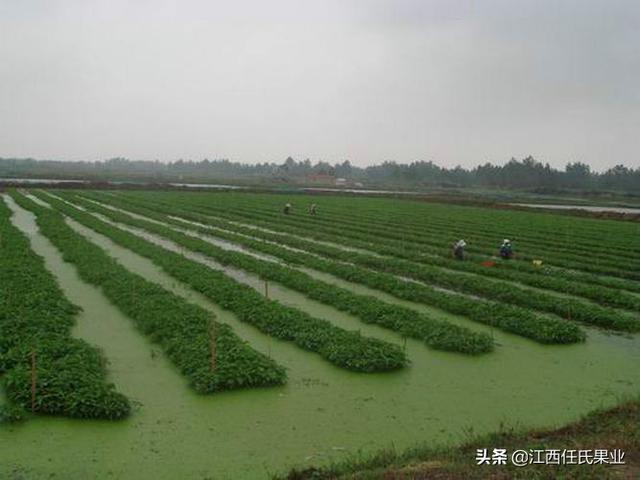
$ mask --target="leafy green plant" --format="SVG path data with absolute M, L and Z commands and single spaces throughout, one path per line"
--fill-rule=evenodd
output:
M 210 313 L 198 306 L 191 304 L 169 291 L 129 271 L 110 257 L 99 247 L 89 241 L 66 224 L 61 214 L 43 207 L 13 191 L 12 196 L 19 204 L 35 213 L 39 228 L 63 254 L 64 260 L 74 264 L 83 280 L 100 287 L 109 300 L 134 321 L 139 329 L 162 347 L 167 355 L 188 379 L 195 390 L 202 393 L 208 393 L 224 390 L 275 385 L 284 383 L 286 379 L 285 370 L 268 357 L 256 351 L 234 334 L 228 325 L 215 322 Z M 211 348 L 210 328 L 213 323 L 216 331 L 216 369 L 211 368 Z M 19 380 L 27 374 L 22 370 L 15 374 Z
M 425 303 L 455 314 L 463 315 L 480 322 L 545 343 L 571 343 L 584 340 L 584 333 L 575 325 L 555 319 L 535 315 L 531 312 L 518 307 L 449 293 L 424 285 L 399 279 L 394 275 L 366 270 L 350 264 L 333 262 L 304 253 L 288 251 L 273 245 L 253 241 L 251 244 L 254 248 L 281 256 L 288 261 L 305 265 L 337 276 L 353 282 L 361 283 L 392 294 L 400 298 Z M 101 209 L 95 205 L 83 204 L 114 219 L 167 236 L 177 243 L 213 256 L 220 262 L 243 264 L 245 269 L 260 268 L 261 274 L 275 277 L 278 267 L 264 262 L 261 269 L 257 260 L 229 251 L 225 251 L 206 242 L 171 230 L 158 224 L 138 219 L 107 209 Z M 295 271 L 290 269 L 278 275 L 278 281 L 299 284 L 289 279 L 296 279 Z M 238 237 L 233 240 L 245 244 L 250 241 Z M 306 279 L 301 279 L 298 288 L 304 283 Z
M 340 225 L 335 222 L 319 217 L 311 221 L 305 218 L 293 216 L 282 218 L 272 210 L 266 211 L 259 204 L 250 208 L 216 202 L 201 206 L 192 203 L 190 207 L 228 217 L 252 219 L 260 218 L 268 222 L 275 222 L 280 226 L 289 226 L 302 229 L 307 235 L 313 232 L 322 235 L 327 234 L 356 239 L 373 235 L 378 243 L 391 244 L 400 244 L 414 248 L 430 251 L 444 257 L 450 256 L 450 251 L 445 247 L 457 234 L 449 230 L 437 233 L 429 224 L 420 235 L 413 235 L 404 231 L 404 229 L 380 227 L 373 222 L 360 225 L 356 224 Z M 516 261 L 510 263 L 511 267 L 529 270 L 531 258 L 543 258 L 550 263 L 562 268 L 589 272 L 601 275 L 609 275 L 623 279 L 640 280 L 640 276 L 635 269 L 628 269 L 628 262 L 616 262 L 616 265 L 607 262 L 593 261 L 593 256 L 587 257 L 574 256 L 563 253 L 555 253 L 551 248 L 535 252 L 531 255 L 520 253 L 517 257 L 527 262 Z M 482 256 L 496 252 L 494 244 Z M 464 236 L 473 235 L 473 231 L 466 230 Z M 497 238 L 504 238 L 499 233 Z
M 74 198 L 78 202 L 85 208 L 96 211 L 114 220 L 136 226 L 168 238 L 182 246 L 209 256 L 224 265 L 230 265 L 256 274 L 261 278 L 271 280 L 303 293 L 308 297 L 333 306 L 356 316 L 366 323 L 374 323 L 399 332 L 403 335 L 422 340 L 433 348 L 473 354 L 484 353 L 492 350 L 493 342 L 490 335 L 475 333 L 465 328 L 433 319 L 412 309 L 382 301 L 370 295 L 360 295 L 343 288 L 313 278 L 304 272 L 272 262 L 261 260 L 249 255 L 221 248 L 198 238 L 180 233 L 164 226 L 139 219 Z M 290 252 L 263 243 L 254 241 L 235 235 L 229 235 L 224 237 L 236 242 L 270 253 Z
M 383 258 L 374 255 L 344 250 L 330 246 L 302 240 L 290 236 L 254 230 L 227 223 L 226 230 L 214 229 L 189 224 L 190 229 L 225 239 L 283 259 L 288 262 L 330 272 L 334 270 L 328 259 L 351 263 L 381 272 L 388 272 L 404 277 L 408 277 L 444 288 L 557 315 L 561 317 L 622 331 L 640 331 L 640 322 L 636 317 L 575 298 L 563 297 L 520 287 L 516 284 L 482 277 L 477 275 L 465 275 L 442 268 L 444 261 L 438 265 L 415 263 L 388 255 Z M 622 293 L 616 290 L 592 287 L 555 279 L 550 275 L 533 283 L 554 285 L 559 291 L 581 293 L 615 306 L 640 311 L 640 299 L 632 295 Z M 184 227 L 185 223 L 149 210 L 119 204 L 121 208 Z M 468 272 L 480 273 L 484 270 L 495 271 L 470 262 L 453 262 L 452 265 L 465 265 Z M 202 241 L 188 240 L 189 247 L 207 253 L 213 249 L 209 246 L 201 247 Z M 297 248 L 302 251 L 294 251 L 280 247 L 277 242 Z M 510 272 L 513 281 L 521 280 L 522 273 Z M 303 253 L 310 252 L 324 256 L 327 260 L 319 259 L 315 256 Z M 269 244 L 252 238 L 252 236 L 273 242 Z M 184 236 L 174 235 L 176 241 L 182 242 Z M 154 224 L 155 231 L 162 234 L 162 228 Z M 90 203 L 82 203 L 90 208 L 98 208 Z M 200 222 L 207 222 L 206 218 L 198 218 Z M 109 210 L 102 211 L 107 214 L 114 215 Z M 122 222 L 128 219 L 119 217 Z M 289 274 L 282 281 L 287 281 Z
M 38 414 L 62 415 L 71 417 L 117 419 L 126 417 L 132 408 L 127 398 L 116 391 L 114 385 L 107 381 L 104 359 L 98 350 L 81 340 L 71 337 L 74 315 L 80 310 L 65 298 L 53 276 L 46 270 L 43 260 L 32 251 L 27 237 L 10 223 L 11 211 L 0 200 L 0 309 L 0 371 L 2 385 L 12 406 L 5 408 L 0 416 L 12 421 L 22 417 L 21 411 L 28 410 Z
M 468 262 L 451 261 L 450 250 L 442 247 L 452 239 L 451 233 L 438 243 L 427 246 L 418 246 L 402 241 L 398 242 L 375 234 L 372 227 L 376 222 L 367 223 L 367 233 L 359 233 L 346 228 L 336 230 L 333 225 L 319 225 L 316 218 L 310 225 L 293 218 L 281 219 L 269 212 L 261 212 L 264 202 L 258 203 L 251 209 L 238 210 L 235 204 L 239 197 L 233 197 L 233 205 L 221 201 L 227 197 L 216 197 L 216 204 L 199 205 L 197 201 L 204 195 L 178 196 L 164 191 L 161 196 L 154 192 L 136 193 L 121 193 L 107 196 L 93 193 L 89 196 L 105 201 L 117 202 L 126 197 L 126 205 L 140 205 L 147 208 L 158 209 L 191 219 L 204 216 L 204 222 L 213 225 L 223 221 L 227 223 L 241 221 L 263 228 L 305 237 L 312 235 L 314 239 L 343 245 L 424 264 L 439 266 L 455 270 L 466 271 L 531 285 L 540 288 L 565 292 L 585 297 L 606 305 L 623 308 L 637 304 L 637 299 L 625 291 L 640 292 L 640 283 L 628 279 L 599 275 L 574 269 L 570 270 L 556 267 L 537 268 L 528 262 L 498 262 L 495 268 L 488 269 L 479 265 L 487 256 L 470 253 Z M 473 231 L 467 231 L 466 235 L 473 235 Z M 424 230 L 428 231 L 432 228 L 427 225 Z M 612 242 L 606 241 L 608 247 Z
M 21 407 L 14 404 L 10 404 L 8 405 L 0 405 L 0 424 L 16 423 L 24 421 L 27 417 L 27 412 Z
M 269 335 L 292 342 L 304 349 L 316 352 L 338 366 L 355 371 L 372 372 L 398 369 L 406 365 L 407 359 L 401 347 L 379 340 L 362 336 L 356 332 L 348 332 L 322 319 L 315 318 L 302 311 L 265 298 L 249 286 L 240 283 L 219 272 L 155 245 L 137 236 L 104 223 L 93 216 L 57 200 L 47 199 L 55 208 L 81 223 L 110 238 L 118 244 L 150 259 L 168 273 L 211 299 L 220 306 L 235 313 L 240 320 L 250 323 Z M 41 216 L 45 219 L 54 219 L 58 225 L 66 226 L 60 215 Z M 97 252 L 87 255 L 87 263 L 96 260 Z M 105 266 L 92 269 L 100 272 L 108 271 Z M 76 250 L 69 247 L 65 252 L 71 254 Z M 94 273 L 87 270 L 89 280 Z M 31 204 L 31 209 L 42 208 Z M 118 295 L 113 295 L 114 301 L 118 300 Z M 22 196 L 21 201 L 28 200 Z

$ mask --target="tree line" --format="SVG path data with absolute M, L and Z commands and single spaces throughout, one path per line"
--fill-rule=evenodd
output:
M 0 177 L 100 180 L 132 180 L 166 182 L 187 181 L 208 182 L 238 180 L 250 180 L 286 183 L 291 182 L 302 183 L 320 177 L 324 179 L 341 178 L 368 186 L 392 186 L 416 188 L 437 186 L 444 187 L 483 187 L 540 190 L 552 190 L 568 189 L 605 191 L 640 192 L 640 168 L 633 169 L 622 165 L 617 165 L 603 172 L 593 172 L 589 165 L 580 162 L 568 163 L 564 169 L 557 169 L 530 156 L 521 160 L 512 159 L 503 165 L 487 163 L 468 169 L 457 166 L 453 168 L 441 167 L 430 161 L 420 161 L 404 164 L 388 161 L 381 164 L 365 167 L 353 166 L 348 160 L 334 164 L 321 161 L 313 163 L 308 159 L 297 161 L 290 157 L 282 163 L 271 162 L 254 164 L 234 162 L 225 159 L 215 160 L 189 161 L 181 160 L 165 163 L 158 161 L 142 161 L 117 158 L 94 162 L 0 158 Z

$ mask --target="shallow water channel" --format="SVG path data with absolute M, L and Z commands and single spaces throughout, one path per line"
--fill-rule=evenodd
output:
M 569 205 L 547 204 L 514 203 L 512 205 L 536 208 L 562 210 L 570 210 L 574 209 L 595 212 L 614 212 L 619 213 L 640 214 L 640 208 L 627 207 L 609 206 L 578 205 Z
M 288 368 L 289 382 L 283 387 L 222 393 L 208 396 L 196 395 L 160 351 L 133 327 L 133 322 L 112 306 L 99 290 L 82 282 L 71 264 L 64 263 L 58 251 L 38 232 L 32 215 L 8 201 L 16 213 L 12 221 L 30 236 L 34 250 L 43 256 L 68 297 L 85 310 L 78 316 L 74 334 L 103 349 L 109 361 L 110 378 L 122 393 L 141 403 L 131 418 L 120 422 L 86 421 L 41 417 L 16 426 L 0 427 L 0 478 L 86 478 L 161 479 L 190 478 L 264 478 L 292 467 L 323 463 L 392 446 L 399 450 L 421 443 L 454 443 L 464 440 L 470 428 L 476 433 L 498 430 L 500 426 L 545 427 L 568 422 L 599 406 L 608 406 L 640 391 L 640 337 L 610 336 L 591 329 L 586 344 L 570 346 L 545 346 L 495 330 L 496 352 L 476 358 L 430 350 L 418 341 L 408 340 L 406 348 L 412 365 L 401 372 L 378 374 L 355 374 L 336 368 L 316 355 L 265 336 L 165 274 L 147 260 L 78 225 L 72 225 L 108 251 L 126 267 L 216 313 L 219 320 L 230 324 L 241 337 Z M 362 324 L 346 315 L 336 320 L 342 327 L 361 328 L 364 334 L 402 343 L 395 333 Z M 291 302 L 317 316 L 328 315 L 331 310 L 296 298 Z

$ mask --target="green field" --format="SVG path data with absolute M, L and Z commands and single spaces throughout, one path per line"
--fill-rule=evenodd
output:
M 0 215 L 0 421 L 0 478 L 200 478 L 267 478 L 295 467 L 323 466 L 392 447 L 401 450 L 419 445 L 455 445 L 474 435 L 504 428 L 550 428 L 568 423 L 597 408 L 616 405 L 640 392 L 640 223 L 385 198 L 228 192 L 19 190 L 1 195 Z M 495 257 L 504 237 L 514 242 L 515 258 L 506 261 Z M 465 261 L 452 258 L 451 245 L 462 237 L 468 243 Z M 289 216 L 281 212 L 285 202 L 294 205 Z M 317 216 L 308 214 L 311 203 L 318 204 Z

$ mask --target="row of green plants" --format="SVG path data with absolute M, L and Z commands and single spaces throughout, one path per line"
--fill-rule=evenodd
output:
M 528 310 L 515 306 L 443 291 L 424 284 L 403 280 L 392 274 L 377 272 L 346 263 L 329 261 L 313 255 L 290 251 L 265 242 L 254 241 L 255 248 L 273 254 L 283 255 L 289 261 L 331 274 L 351 282 L 358 283 L 389 293 L 401 299 L 422 303 L 486 324 L 544 343 L 572 343 L 584 340 L 585 333 L 575 324 L 554 318 L 538 315 Z M 201 241 L 204 245 L 196 243 L 194 239 L 157 224 L 137 219 L 121 213 L 86 203 L 86 206 L 117 221 L 155 232 L 172 239 L 177 243 L 214 255 L 214 251 L 209 243 Z M 239 236 L 235 236 L 232 241 L 242 241 Z
M 493 340 L 489 335 L 473 332 L 469 329 L 438 320 L 412 309 L 380 300 L 373 296 L 356 294 L 348 290 L 317 279 L 301 271 L 270 261 L 258 259 L 251 255 L 218 247 L 206 241 L 151 222 L 133 218 L 128 215 L 95 205 L 80 198 L 66 195 L 63 197 L 89 210 L 102 214 L 114 221 L 134 226 L 169 239 L 178 244 L 189 249 L 209 256 L 222 265 L 235 267 L 254 274 L 263 279 L 270 280 L 302 293 L 308 297 L 354 315 L 366 323 L 372 323 L 398 332 L 404 336 L 418 339 L 435 349 L 471 354 L 487 353 L 493 349 Z M 238 235 L 225 237 L 236 242 Z M 267 246 L 263 242 L 252 242 Z
M 169 291 L 127 270 L 104 251 L 68 226 L 59 212 L 41 206 L 14 191 L 12 195 L 18 204 L 34 213 L 40 231 L 62 252 L 64 260 L 73 264 L 84 281 L 99 287 L 108 299 L 127 316 L 132 319 L 139 330 L 161 346 L 168 357 L 188 379 L 193 389 L 200 393 L 210 393 L 225 390 L 276 385 L 284 383 L 286 379 L 285 369 L 266 356 L 256 351 L 238 337 L 227 324 L 216 322 L 212 314 L 201 307 L 191 304 Z
M 458 238 L 446 231 L 440 232 L 428 228 L 420 235 L 412 235 L 396 228 L 387 228 L 383 226 L 376 226 L 370 223 L 363 225 L 350 224 L 344 225 L 336 225 L 333 221 L 321 219 L 323 217 L 310 218 L 306 215 L 300 216 L 285 216 L 276 211 L 261 209 L 264 207 L 248 208 L 240 207 L 233 205 L 206 205 L 211 210 L 253 215 L 260 214 L 265 218 L 285 225 L 300 226 L 314 231 L 318 229 L 324 232 L 343 235 L 347 232 L 354 234 L 375 235 L 378 239 L 424 249 L 432 249 L 441 255 L 450 256 L 450 244 Z M 596 257 L 587 258 L 568 254 L 547 249 L 543 251 L 529 253 L 519 250 L 517 258 L 510 263 L 529 263 L 535 259 L 540 259 L 559 267 L 634 280 L 640 280 L 640 271 L 628 268 L 628 263 L 622 262 L 607 262 L 601 261 Z M 468 249 L 487 255 L 494 255 L 496 251 L 495 244 L 485 252 L 476 245 Z
M 485 283 L 474 276 L 452 274 L 451 269 L 488 276 L 584 297 L 607 306 L 640 311 L 640 297 L 616 289 L 579 283 L 555 275 L 553 271 L 543 269 L 544 274 L 534 274 L 498 268 L 488 268 L 474 262 L 453 262 L 440 257 L 426 257 L 419 252 L 403 252 L 398 259 L 398 249 L 378 248 L 378 253 L 385 254 L 385 258 L 359 253 L 349 252 L 342 249 L 312 242 L 284 234 L 276 234 L 241 226 L 222 220 L 217 220 L 188 212 L 172 209 L 173 213 L 208 225 L 290 246 L 336 259 L 354 263 L 381 271 L 386 271 L 428 282 L 433 282 L 445 287 L 476 294 L 500 295 L 501 300 L 550 312 L 565 317 L 611 328 L 635 331 L 639 323 L 636 318 L 594 305 L 569 298 L 555 296 L 531 290 L 526 290 L 505 282 L 491 280 Z M 113 197 L 105 200 L 121 207 L 135 210 L 136 205 L 122 203 Z M 147 208 L 137 213 L 153 215 L 155 211 Z M 166 222 L 172 219 L 162 217 Z M 331 238 L 336 243 L 338 238 Z
M 334 260 L 339 260 L 383 272 L 387 272 L 422 281 L 458 292 L 481 296 L 493 300 L 554 314 L 569 320 L 574 320 L 611 329 L 631 332 L 640 331 L 640 320 L 636 317 L 572 298 L 562 297 L 530 289 L 525 289 L 511 283 L 426 266 L 390 257 L 382 258 L 357 252 L 349 252 L 328 246 L 299 241 L 290 246 L 319 254 Z M 288 262 L 326 271 L 330 268 L 328 261 L 302 252 L 295 252 L 285 248 L 246 237 L 249 232 L 245 228 L 239 235 L 226 231 L 204 229 L 196 226 L 190 227 L 204 233 L 208 233 L 261 252 L 276 256 Z M 272 241 L 276 240 L 273 235 L 262 232 L 253 232 L 263 239 Z M 636 310 L 640 309 L 640 298 L 629 295 Z M 154 215 L 153 211 L 137 209 L 138 214 Z M 166 221 L 176 224 L 176 220 L 166 217 Z M 230 226 L 237 231 L 237 226 Z
M 417 219 L 401 221 L 397 218 L 389 218 L 377 216 L 352 216 L 347 212 L 331 213 L 323 211 L 320 221 L 314 218 L 314 222 L 324 221 L 334 225 L 341 224 L 348 228 L 352 225 L 361 227 L 381 229 L 385 231 L 402 232 L 403 238 L 418 240 L 423 239 L 426 233 L 439 233 L 438 242 L 445 238 L 465 237 L 478 249 L 489 254 L 495 253 L 502 238 L 507 237 L 516 241 L 520 252 L 524 252 L 524 258 L 548 257 L 550 251 L 555 255 L 562 254 L 563 258 L 573 259 L 578 262 L 591 261 L 595 258 L 602 265 L 625 270 L 640 270 L 637 253 L 627 250 L 616 250 L 601 242 L 598 246 L 584 246 L 571 241 L 572 236 L 559 232 L 555 235 L 548 235 L 536 239 L 537 227 L 521 228 L 514 232 L 507 222 L 499 231 L 480 225 L 469 226 L 457 218 L 455 222 L 445 218 L 438 220 L 430 217 L 427 223 L 418 223 Z
M 571 246 L 579 248 L 584 247 L 586 252 L 593 252 L 637 255 L 640 251 L 640 246 L 637 241 L 637 226 L 630 223 L 559 216 L 542 213 L 502 210 L 446 204 L 407 201 L 399 202 L 386 199 L 330 197 L 324 195 L 321 200 L 322 217 L 329 217 L 334 213 L 344 219 L 378 223 L 386 225 L 396 225 L 405 230 L 415 230 L 418 234 L 433 226 L 441 225 L 448 231 L 452 226 L 462 228 L 464 232 L 481 231 L 491 235 L 493 239 L 503 237 L 505 228 L 511 236 L 516 235 L 534 243 L 541 242 L 545 245 L 562 247 L 569 239 Z M 275 209 L 285 201 L 291 201 L 291 196 L 255 194 L 250 196 L 226 195 L 221 200 L 229 199 L 235 204 L 248 206 Z M 455 225 L 450 221 L 455 218 Z M 207 194 L 210 198 L 215 194 Z M 216 200 L 222 197 L 217 195 Z
M 130 415 L 131 403 L 107 378 L 106 361 L 99 350 L 84 341 L 70 336 L 79 309 L 65 297 L 52 274 L 46 269 L 43 259 L 32 250 L 28 238 L 11 223 L 11 211 L 0 198 L 0 381 L 9 402 L 0 413 L 0 421 L 16 421 L 25 418 L 27 412 L 45 415 L 56 415 L 79 418 L 120 419 Z
M 366 225 L 371 222 L 395 227 L 395 221 L 399 231 L 413 228 L 419 233 L 429 230 L 433 222 L 438 220 L 447 227 L 460 225 L 467 236 L 472 235 L 475 230 L 490 232 L 494 239 L 505 238 L 504 230 L 511 231 L 511 235 L 526 232 L 527 236 L 534 235 L 539 239 L 556 240 L 560 245 L 566 242 L 574 245 L 587 247 L 587 251 L 638 254 L 640 250 L 637 240 L 637 226 L 631 223 L 588 219 L 546 214 L 444 204 L 371 198 L 335 196 L 331 195 L 315 196 L 294 196 L 290 195 L 198 192 L 197 194 L 180 192 L 117 192 L 130 198 L 142 198 L 155 201 L 167 201 L 172 203 L 187 201 L 192 205 L 221 206 L 226 209 L 240 207 L 277 213 L 285 202 L 294 202 L 294 218 L 307 220 L 306 205 L 312 202 L 319 202 L 320 214 L 309 222 L 314 223 L 334 212 L 343 218 L 359 220 Z M 579 233 L 583 225 L 589 225 L 586 235 Z
M 200 213 L 209 216 L 213 215 L 233 221 L 240 221 L 273 230 L 285 231 L 308 238 L 311 234 L 315 240 L 337 243 L 371 251 L 383 255 L 388 255 L 390 251 L 395 256 L 424 263 L 431 263 L 438 260 L 446 262 L 451 269 L 465 269 L 469 263 L 479 264 L 489 259 L 485 256 L 471 253 L 466 254 L 468 262 L 458 262 L 451 259 L 451 250 L 441 245 L 426 249 L 399 242 L 390 241 L 373 234 L 365 234 L 343 230 L 329 232 L 328 228 L 316 228 L 312 225 L 304 226 L 285 224 L 280 218 L 265 220 L 260 214 L 252 213 L 233 214 L 225 210 L 212 211 L 210 207 L 199 207 L 189 204 L 181 206 L 187 211 Z M 496 275 L 496 271 L 513 271 L 535 275 L 539 275 L 543 271 L 571 282 L 585 283 L 635 292 L 640 292 L 640 283 L 627 279 L 605 276 L 579 271 L 546 266 L 542 269 L 526 262 L 498 261 L 494 270 L 485 269 L 487 275 Z M 541 288 L 545 288 L 543 283 Z
M 640 297 L 615 288 L 576 282 L 574 278 L 568 279 L 558 275 L 553 269 L 543 268 L 534 274 L 527 272 L 501 268 L 488 268 L 477 262 L 453 262 L 445 258 L 434 256 L 427 257 L 419 251 L 403 251 L 404 260 L 395 257 L 397 249 L 383 247 L 377 250 L 379 254 L 385 254 L 384 258 L 370 254 L 349 252 L 342 249 L 312 242 L 286 234 L 281 235 L 269 233 L 209 219 L 208 223 L 230 230 L 280 243 L 326 256 L 352 262 L 378 270 L 391 272 L 430 282 L 433 274 L 441 274 L 439 281 L 443 281 L 445 286 L 465 288 L 463 284 L 449 282 L 458 278 L 450 275 L 444 276 L 445 271 L 459 271 L 507 281 L 585 298 L 606 306 L 640 312 Z M 619 320 L 623 316 L 609 310 L 604 310 L 596 306 L 594 310 L 592 305 L 565 299 L 562 305 L 555 306 L 553 312 L 562 315 L 571 311 L 575 312 L 587 306 L 605 320 L 612 315 Z M 500 286 L 503 291 L 508 287 L 514 291 L 524 292 L 521 288 L 500 281 Z M 548 294 L 533 292 L 536 297 L 548 296 Z M 531 308 L 541 308 L 530 303 Z M 527 294 L 526 302 L 532 301 Z M 495 285 L 494 281 L 485 285 Z M 572 304 L 579 304 L 574 309 Z M 440 270 L 433 269 L 438 266 Z
M 455 222 L 451 222 L 452 212 L 440 218 L 433 215 L 411 216 L 405 215 L 398 219 L 398 209 L 386 208 L 368 216 L 360 209 L 355 212 L 351 209 L 342 209 L 333 214 L 325 196 L 322 201 L 322 215 L 311 220 L 315 223 L 326 221 L 347 226 L 351 223 L 363 225 L 369 228 L 376 226 L 390 227 L 395 231 L 402 231 L 407 238 L 416 234 L 420 239 L 426 232 L 435 233 L 442 230 L 448 236 L 459 236 L 472 237 L 477 248 L 486 248 L 489 253 L 493 253 L 496 247 L 495 242 L 506 236 L 505 231 L 510 229 L 511 221 L 503 220 L 497 230 L 491 223 L 467 225 L 465 212 L 454 212 Z M 557 242 L 558 235 L 548 235 L 533 242 L 529 236 L 537 234 L 541 221 L 534 225 L 525 225 L 517 229 L 519 243 L 524 251 L 545 255 L 551 253 L 563 253 L 564 259 L 577 254 L 576 261 L 584 260 L 584 254 L 589 258 L 596 254 L 601 262 L 609 261 L 621 268 L 629 267 L 622 262 L 621 254 L 629 254 L 628 261 L 635 261 L 634 253 L 627 250 L 613 251 L 604 247 L 602 243 L 598 246 L 591 245 L 583 250 L 575 241 L 567 242 L 564 234 Z M 232 197 L 229 203 L 222 199 L 221 205 L 273 213 L 279 210 L 278 205 L 268 201 L 271 196 L 261 195 L 241 198 L 237 195 Z M 304 213 L 295 217 L 304 221 L 310 221 Z M 411 205 L 411 202 L 395 202 L 404 205 Z M 483 245 L 483 231 L 487 240 Z M 393 207 L 390 203 L 385 207 Z M 428 206 L 430 214 L 432 206 Z M 572 241 L 574 235 L 569 235 Z
M 473 230 L 466 229 L 455 222 L 439 226 L 431 224 L 426 227 L 420 232 L 409 232 L 405 230 L 400 231 L 398 227 L 393 225 L 377 225 L 373 222 L 358 222 L 350 223 L 345 227 L 356 226 L 366 231 L 375 231 L 386 236 L 401 235 L 403 241 L 418 244 L 440 245 L 453 238 L 466 238 L 469 243 L 473 245 L 474 250 L 487 255 L 495 255 L 502 238 L 507 237 L 515 240 L 518 247 L 516 260 L 528 261 L 539 259 L 567 268 L 589 269 L 622 277 L 636 278 L 624 272 L 637 272 L 640 266 L 637 260 L 637 256 L 627 256 L 591 248 L 580 251 L 576 246 L 572 244 L 569 237 L 562 236 L 564 241 L 561 245 L 527 241 L 521 237 L 526 234 L 526 230 L 522 229 L 512 235 L 503 232 L 493 233 L 485 233 L 481 227 Z M 333 223 L 331 219 L 327 219 L 328 223 Z
M 353 201 L 336 207 L 332 202 L 327 203 L 323 198 L 322 205 L 322 219 L 377 224 L 420 235 L 426 230 L 437 229 L 462 235 L 479 236 L 488 240 L 487 248 L 495 248 L 496 239 L 515 236 L 521 246 L 551 248 L 555 251 L 568 251 L 589 256 L 595 255 L 614 260 L 625 258 L 637 263 L 637 255 L 640 251 L 640 246 L 635 242 L 635 248 L 629 248 L 632 244 L 617 244 L 621 237 L 637 238 L 637 231 L 627 225 L 600 222 L 598 230 L 600 240 L 591 235 L 585 239 L 574 234 L 575 226 L 585 219 L 573 219 L 546 232 L 540 229 L 551 223 L 555 225 L 557 217 L 548 215 L 540 216 L 529 216 L 529 220 L 516 228 L 512 225 L 525 213 L 519 212 L 491 212 L 491 218 L 478 220 L 478 215 L 484 210 L 467 208 L 463 210 L 448 205 L 444 208 L 434 204 L 419 204 L 420 213 L 407 212 L 407 206 L 411 206 L 412 202 L 397 202 L 393 204 L 387 202 L 384 209 L 353 209 Z M 242 204 L 252 208 L 258 203 L 261 208 L 277 208 L 272 195 L 270 203 L 265 195 L 248 198 Z M 398 203 L 402 204 L 402 208 L 392 208 Z M 500 218 L 496 218 L 496 213 L 501 213 Z
M 223 273 L 188 259 L 181 255 L 155 245 L 135 235 L 101 221 L 94 216 L 53 198 L 40 197 L 61 212 L 95 231 L 108 237 L 116 243 L 152 261 L 170 275 L 211 299 L 214 303 L 234 313 L 240 320 L 251 324 L 263 332 L 278 339 L 292 342 L 301 348 L 317 353 L 330 362 L 342 368 L 359 372 L 378 372 L 399 369 L 408 364 L 404 350 L 399 346 L 380 340 L 363 336 L 359 331 L 349 331 L 342 329 L 323 319 L 318 319 L 304 312 L 265 297 L 249 286 L 235 281 Z

